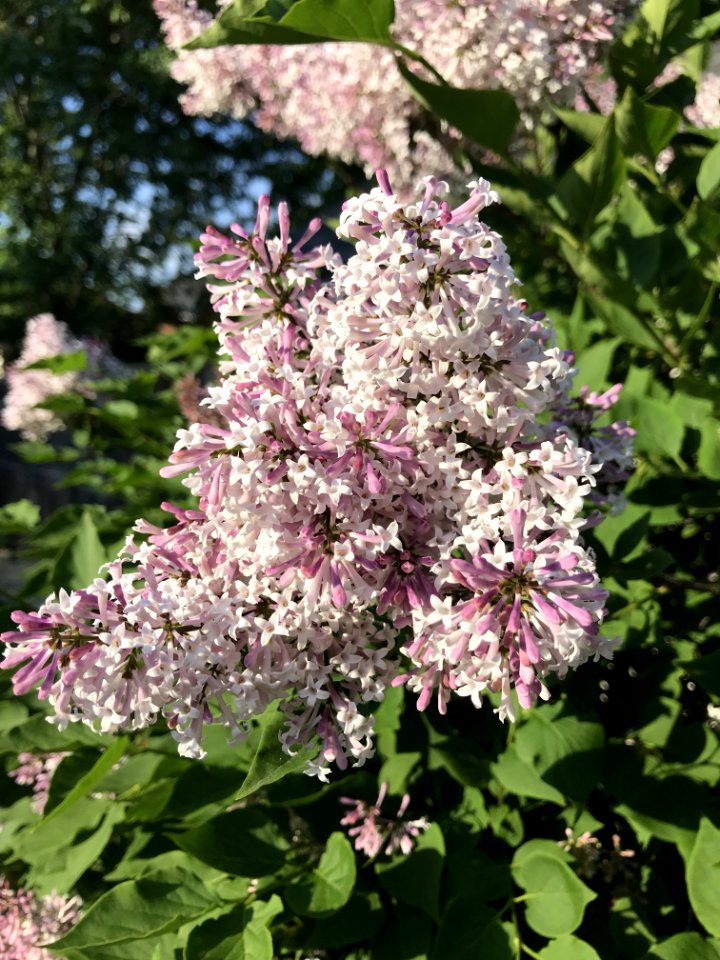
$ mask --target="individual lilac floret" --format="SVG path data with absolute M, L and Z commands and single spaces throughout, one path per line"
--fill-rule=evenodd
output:
M 54 894 L 38 899 L 31 891 L 20 889 L 14 890 L 4 876 L 0 875 L 0 956 L 5 960 L 52 960 L 58 956 L 44 949 L 43 945 L 58 939 L 79 919 L 81 901 L 79 897 L 69 898 Z
M 351 808 L 340 821 L 341 825 L 348 826 L 348 835 L 352 838 L 356 851 L 365 853 L 369 858 L 374 858 L 383 851 L 387 856 L 397 852 L 407 855 L 412 851 L 418 836 L 428 828 L 429 822 L 424 818 L 413 820 L 405 820 L 404 816 L 410 801 L 410 794 L 404 794 L 395 817 L 391 818 L 382 815 L 381 810 L 387 791 L 387 784 L 383 783 L 375 804 L 369 805 L 363 801 L 347 797 L 341 797 L 339 802 Z
M 42 815 L 48 799 L 51 779 L 56 769 L 60 763 L 68 754 L 64 752 L 58 752 L 41 755 L 26 752 L 18 754 L 19 766 L 9 772 L 9 776 L 18 784 L 32 786 L 33 794 L 32 808 L 38 813 Z
M 288 754 L 314 744 L 317 755 L 306 771 L 326 780 L 332 767 L 360 766 L 374 755 L 372 710 L 392 684 L 407 684 L 424 710 L 434 697 L 441 711 L 454 693 L 480 706 L 485 693 L 499 694 L 499 717 L 514 717 L 513 690 L 523 708 L 549 695 L 546 680 L 613 651 L 600 634 L 606 595 L 580 536 L 602 464 L 572 424 L 571 369 L 541 318 L 526 313 L 502 238 L 478 218 L 497 197 L 485 180 L 472 182 L 465 202 L 450 206 L 446 184 L 428 176 L 418 186 L 416 202 L 400 203 L 382 170 L 378 187 L 345 203 L 338 233 L 356 242 L 347 263 L 327 247 L 307 248 L 317 222 L 294 243 L 285 206 L 278 211 L 280 237 L 268 237 L 269 200 L 261 198 L 254 231 L 233 227 L 229 238 L 208 227 L 197 259 L 199 276 L 210 277 L 220 348 L 220 380 L 199 403 L 204 416 L 181 431 L 163 476 L 182 476 L 197 505 L 188 511 L 164 504 L 174 519 L 164 530 L 141 520 L 120 556 L 89 587 L 49 598 L 36 613 L 15 612 L 17 631 L 2 635 L 17 694 L 37 687 L 61 726 L 80 720 L 101 731 L 142 728 L 164 716 L 183 756 L 202 757 L 205 725 L 220 722 L 234 740 L 275 700 L 287 719 L 280 741 Z

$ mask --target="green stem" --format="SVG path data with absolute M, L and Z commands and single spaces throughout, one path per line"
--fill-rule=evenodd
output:
M 718 289 L 718 282 L 713 282 L 710 287 L 702 307 L 697 317 L 685 334 L 679 344 L 678 349 L 681 356 L 684 356 L 687 349 L 697 333 L 701 329 L 704 324 Z
M 526 944 L 522 944 L 521 950 L 535 960 L 543 960 L 543 958 L 536 952 L 530 948 Z
M 434 76 L 440 85 L 446 87 L 450 85 L 439 72 L 425 57 L 413 50 L 393 41 L 389 46 L 393 49 L 407 58 L 420 64 Z

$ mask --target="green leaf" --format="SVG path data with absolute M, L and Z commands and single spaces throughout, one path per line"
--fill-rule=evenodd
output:
M 96 947 L 127 944 L 173 931 L 216 906 L 218 902 L 197 876 L 189 873 L 184 876 L 184 883 L 178 883 L 176 875 L 170 880 L 163 880 L 161 876 L 122 883 L 101 896 L 87 911 L 70 931 L 52 945 L 52 949 L 61 955 L 70 957 L 70 950 L 86 953 L 94 960 Z M 125 952 L 126 957 L 137 957 L 134 946 Z
M 538 955 L 543 960 L 602 960 L 598 953 L 587 943 L 573 936 L 564 936 L 559 939 L 555 940 L 542 950 Z
M 626 156 L 632 157 L 639 154 L 654 162 L 661 150 L 671 141 L 679 126 L 681 118 L 675 111 L 666 107 L 658 107 L 643 103 L 634 91 L 628 86 L 614 113 L 618 137 Z
M 72 538 L 59 555 L 55 567 L 55 579 L 70 589 L 84 588 L 100 575 L 100 568 L 108 559 L 107 553 L 100 540 L 91 512 L 84 509 Z
M 406 856 L 397 856 L 388 864 L 376 863 L 375 870 L 381 885 L 393 896 L 405 903 L 419 908 L 437 921 L 439 917 L 439 905 L 440 887 L 445 855 L 445 842 L 440 827 L 436 824 L 431 824 L 425 832 L 420 835 L 412 852 Z
M 245 0 L 235 0 L 208 29 L 186 45 L 187 50 L 230 44 L 291 44 L 333 41 L 365 41 L 395 47 L 389 30 L 394 14 L 394 0 L 364 0 L 363 4 L 352 0 L 299 0 L 277 20 L 270 16 L 256 16 L 264 6 Z
M 118 737 L 105 750 L 87 773 L 81 777 L 65 798 L 44 817 L 40 824 L 46 824 L 62 814 L 84 797 L 93 791 L 125 753 L 129 742 L 127 737 Z
M 618 408 L 636 430 L 636 446 L 638 450 L 652 454 L 663 453 L 672 458 L 678 457 L 681 449 L 685 430 L 685 422 L 665 403 L 651 397 L 626 394 L 621 397 Z
M 419 78 L 402 61 L 397 66 L 417 100 L 430 112 L 441 117 L 471 140 L 503 156 L 507 156 L 508 148 L 520 116 L 518 108 L 511 94 L 503 90 L 479 90 L 455 88 L 448 85 L 439 85 Z
M 103 412 L 111 416 L 119 419 L 136 420 L 140 413 L 140 407 L 134 402 L 127 399 L 117 399 L 107 401 L 103 406 Z
M 581 111 L 575 111 L 558 108 L 555 104 L 551 105 L 553 111 L 566 126 L 573 132 L 589 143 L 593 143 L 598 138 L 607 122 L 607 118 L 601 114 Z
M 242 800 L 263 787 L 273 783 L 291 773 L 301 772 L 305 767 L 308 760 L 312 759 L 317 752 L 317 747 L 308 747 L 300 749 L 294 756 L 290 756 L 283 751 L 279 739 L 280 734 L 287 722 L 276 702 L 266 710 L 259 720 L 262 730 L 259 746 L 237 796 L 236 800 Z
M 554 717 L 542 711 L 535 711 L 517 732 L 515 745 L 519 758 L 534 767 L 545 782 L 562 791 L 564 795 L 581 802 L 585 801 L 600 779 L 604 742 L 604 734 L 601 724 L 582 720 L 572 716 Z
M 594 390 L 601 391 L 607 384 L 615 352 L 622 341 L 619 337 L 606 338 L 581 351 L 578 356 L 575 365 L 578 370 L 577 383 L 582 386 L 587 386 Z
M 69 893 L 75 885 L 92 865 L 96 862 L 111 840 L 115 826 L 124 820 L 124 808 L 118 804 L 109 808 L 98 829 L 82 840 L 69 841 L 67 831 L 64 835 L 66 844 L 52 851 L 43 850 L 32 864 L 27 876 L 28 885 L 39 895 L 49 895 L 54 891 Z
M 40 520 L 40 510 L 37 504 L 27 499 L 23 499 L 0 506 L 0 532 L 4 535 L 30 532 L 37 526 Z
M 567 864 L 560 848 L 550 841 L 532 840 L 522 846 L 516 851 L 511 867 L 515 881 L 529 895 L 525 902 L 525 918 L 529 926 L 538 933 L 549 938 L 556 938 L 573 932 L 582 922 L 586 905 L 598 896 L 581 882 Z
M 651 950 L 646 954 L 643 960 L 720 960 L 720 947 L 703 938 L 696 932 L 678 934 L 653 946 Z
M 715 418 L 706 418 L 700 425 L 700 433 L 701 437 L 697 455 L 698 468 L 707 477 L 714 480 L 720 480 L 720 424 Z
M 76 351 L 78 352 L 67 353 L 52 357 L 40 359 L 23 368 L 28 370 L 39 369 L 45 369 L 57 374 L 80 371 L 86 369 L 87 363 L 87 355 L 85 351 Z
M 9 700 L 5 701 L 0 701 L 0 733 L 4 733 L 18 726 L 24 722 L 28 715 L 28 710 L 26 706 L 18 700 Z
M 594 311 L 608 326 L 613 334 L 621 336 L 625 342 L 631 343 L 657 352 L 660 345 L 658 340 L 648 329 L 647 325 L 649 321 L 644 322 L 633 312 L 622 304 L 602 296 L 598 296 L 588 293 L 587 298 Z M 579 276 L 583 275 L 581 271 L 584 265 L 579 257 Z
M 645 0 L 641 9 L 641 15 L 650 28 L 652 32 L 658 40 L 666 40 L 675 34 L 687 30 L 699 13 L 699 0 Z
M 451 901 L 443 915 L 431 956 L 431 960 L 467 960 L 471 957 L 486 960 L 512 960 L 517 955 L 507 931 L 502 925 L 498 913 L 490 908 L 480 905 L 474 897 L 466 896 Z
M 589 234 L 598 213 L 607 206 L 620 187 L 625 175 L 625 165 L 614 123 L 610 121 L 602 130 L 598 138 L 588 151 L 566 171 L 558 182 L 557 199 L 569 218 L 581 227 L 585 235 Z
M 698 919 L 708 932 L 716 937 L 720 937 L 720 899 L 717 894 L 720 889 L 720 830 L 707 819 L 702 817 L 697 836 L 687 864 L 687 884 L 690 903 Z
M 219 918 L 206 921 L 190 932 L 184 954 L 185 960 L 273 960 L 273 944 L 268 925 L 283 909 L 282 900 L 273 894 L 268 902 L 256 901 L 250 904 L 241 904 Z
M 704 200 L 710 199 L 718 189 L 720 185 L 720 141 L 707 153 L 702 162 L 697 177 L 697 188 L 699 196 Z
M 423 757 L 420 752 L 412 752 L 408 753 L 400 752 L 391 757 L 384 762 L 379 773 L 379 782 L 386 783 L 390 794 L 401 794 L 406 790 L 408 779 Z
M 280 21 L 284 26 L 335 41 L 361 41 L 380 42 L 391 41 L 390 29 L 394 16 L 394 0 L 365 0 L 361 4 L 354 0 L 298 0 Z
M 342 833 L 334 832 L 329 838 L 319 863 L 310 875 L 303 877 L 286 888 L 286 899 L 294 911 L 302 916 L 319 917 L 326 917 L 343 907 L 349 900 L 356 881 L 356 868 L 355 857 L 351 844 Z
M 176 832 L 169 835 L 180 848 L 219 870 L 241 877 L 261 877 L 275 872 L 283 866 L 289 843 L 268 813 L 258 807 L 250 807 L 236 810 L 213 818 L 201 826 L 182 833 Z
M 511 745 L 499 756 L 498 760 L 492 767 L 493 774 L 500 783 L 508 792 L 520 796 L 543 800 L 565 806 L 565 798 L 561 792 L 543 780 L 535 769 L 527 762 L 521 758 L 515 745 Z

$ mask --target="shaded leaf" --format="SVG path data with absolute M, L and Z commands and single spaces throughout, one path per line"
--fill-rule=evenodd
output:
M 432 83 L 418 77 L 401 61 L 398 68 L 415 96 L 426 109 L 441 116 L 471 140 L 501 155 L 506 155 L 513 134 L 519 120 L 519 111 L 511 94 L 504 90 L 484 90 L 464 89 Z
M 501 922 L 497 912 L 484 906 L 479 906 L 476 899 L 470 896 L 452 900 L 443 916 L 431 955 L 431 960 L 467 960 L 471 957 L 482 957 L 482 960 L 512 960 L 516 955 L 512 942 Z
M 440 827 L 436 824 L 432 824 L 418 839 L 414 850 L 408 856 L 397 856 L 388 864 L 376 863 L 375 869 L 381 885 L 392 895 L 403 902 L 419 908 L 437 921 L 439 914 L 439 904 L 440 886 L 445 854 L 445 843 Z
M 643 960 L 720 960 L 720 946 L 705 939 L 695 932 L 678 934 L 653 946 L 651 950 L 646 954 Z
M 263 714 L 259 721 L 262 731 L 259 745 L 236 799 L 241 800 L 267 785 L 275 782 L 288 774 L 303 771 L 308 760 L 313 758 L 318 748 L 309 747 L 300 749 L 293 757 L 284 753 L 278 738 L 288 719 L 280 712 L 277 704 L 273 704 Z
M 598 138 L 588 151 L 573 164 L 562 176 L 557 185 L 557 199 L 569 218 L 580 226 L 585 234 L 589 232 L 598 213 L 610 202 L 622 183 L 625 173 L 625 165 L 614 123 L 609 122 L 602 130 Z
M 639 153 L 653 163 L 662 149 L 670 143 L 680 124 L 681 116 L 675 111 L 666 107 L 658 107 L 643 103 L 634 91 L 628 87 L 615 111 L 615 121 L 619 140 L 626 155 L 631 157 Z
M 219 918 L 209 920 L 194 928 L 190 933 L 184 954 L 185 960 L 273 960 L 273 944 L 268 925 L 283 908 L 282 901 L 274 894 L 268 902 L 256 901 L 250 904 L 241 904 Z
M 236 810 L 213 818 L 201 826 L 182 833 L 178 832 L 169 835 L 180 848 L 213 867 L 236 876 L 249 877 L 261 877 L 273 873 L 283 866 L 289 843 L 268 813 L 258 807 L 251 807 Z
M 81 799 L 93 791 L 125 753 L 129 742 L 127 737 L 118 737 L 105 750 L 87 773 L 80 777 L 76 784 L 57 806 L 56 806 L 44 817 L 42 822 L 46 824 L 62 814 Z
M 697 187 L 698 193 L 702 199 L 706 200 L 711 198 L 720 186 L 720 141 L 707 153 L 702 162 L 697 177 Z
M 286 897 L 293 910 L 303 916 L 320 917 L 328 916 L 342 907 L 348 902 L 356 880 L 356 868 L 355 857 L 351 844 L 343 833 L 335 832 L 329 838 L 318 865 L 311 873 L 286 888 Z
M 720 937 L 720 899 L 717 894 L 720 889 L 720 830 L 707 819 L 703 818 L 691 853 L 687 865 L 687 883 L 690 902 L 697 917 L 706 930 L 716 937 Z

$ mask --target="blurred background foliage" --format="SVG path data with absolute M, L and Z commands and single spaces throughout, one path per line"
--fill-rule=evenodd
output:
M 26 317 L 49 311 L 76 332 L 100 334 L 122 355 L 139 356 L 134 339 L 178 318 L 208 319 L 209 312 L 199 286 L 186 283 L 192 272 L 192 246 L 205 223 L 255 216 L 253 196 L 269 184 L 279 183 L 301 217 L 308 218 L 340 195 L 337 181 L 324 161 L 303 157 L 293 144 L 280 142 L 259 132 L 252 124 L 223 118 L 191 118 L 182 112 L 178 99 L 181 89 L 168 75 L 170 55 L 162 40 L 151 3 L 132 0 L 4 0 L 0 5 L 0 274 L 0 339 L 12 346 L 21 335 Z

